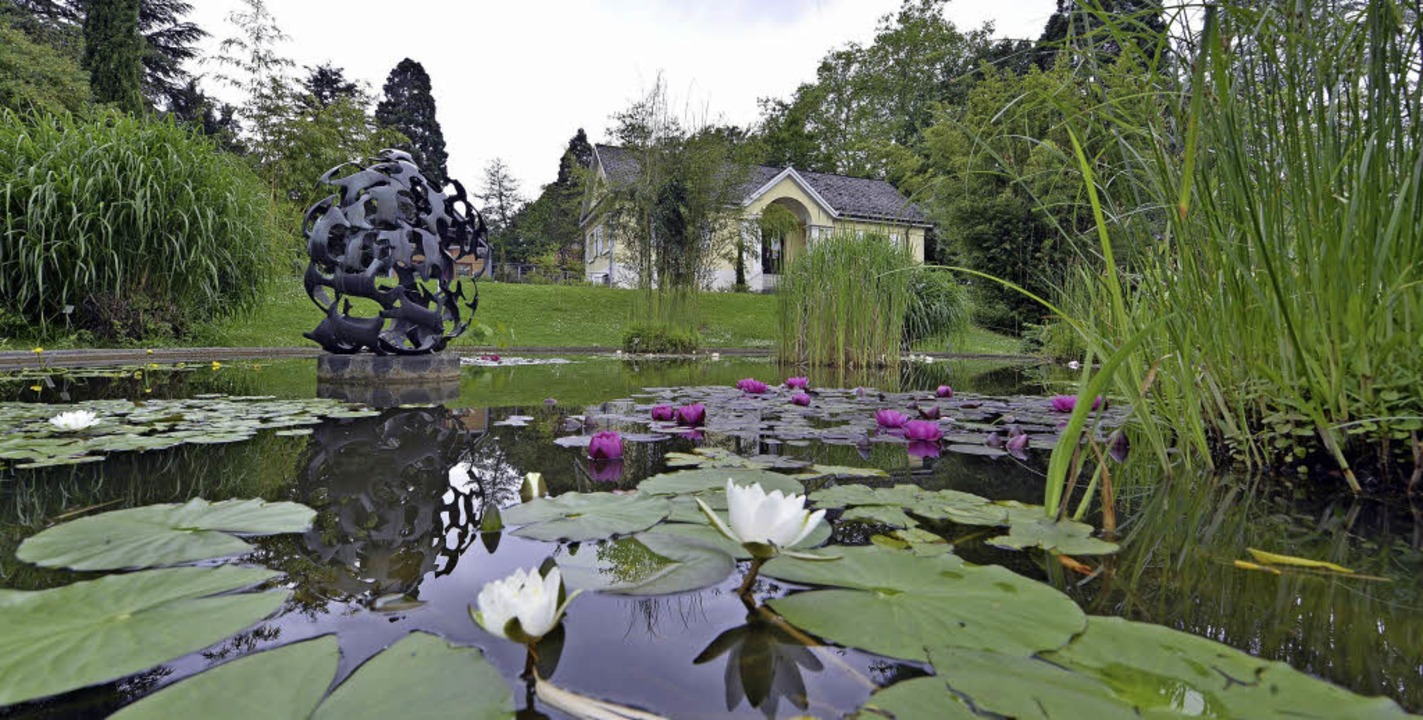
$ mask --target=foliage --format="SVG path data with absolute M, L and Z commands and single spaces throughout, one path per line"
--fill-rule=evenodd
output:
M 0 232 L 0 292 L 8 306 L 42 327 L 62 317 L 66 305 L 82 306 L 87 299 L 114 296 L 145 299 L 174 311 L 174 317 L 185 323 L 216 317 L 253 304 L 260 297 L 272 267 L 270 208 L 257 180 L 238 160 L 217 151 L 210 143 L 170 121 L 150 121 L 110 115 L 84 119 L 65 117 L 23 117 L 6 111 L 0 117 L 0 178 L 4 178 Z
M 142 69 L 143 41 L 139 33 L 139 0 L 113 0 L 109 2 L 99 2 L 88 8 L 83 22 L 84 44 L 83 66 L 89 71 L 95 100 L 102 103 L 110 103 L 122 111 L 133 113 L 141 112 L 146 108 L 142 92 Z
M 192 125 L 227 151 L 241 154 L 244 150 L 239 139 L 241 129 L 236 117 L 239 108 L 227 103 L 221 103 L 207 94 L 200 88 L 196 79 L 190 78 L 187 82 L 169 94 L 167 112 L 178 122 Z
M 777 357 L 781 362 L 850 367 L 869 367 L 898 364 L 906 317 L 909 311 L 914 262 L 906 246 L 890 242 L 885 236 L 841 234 L 817 241 L 792 263 L 783 276 L 777 293 L 781 308 Z
M 946 272 L 923 268 L 916 268 L 912 275 L 909 288 L 909 301 L 903 325 L 903 344 L 906 350 L 923 341 L 936 338 L 946 338 L 959 335 L 971 325 L 972 308 L 967 289 L 955 276 Z
M 449 179 L 447 165 L 448 156 L 441 128 L 436 115 L 436 104 L 432 94 L 430 78 L 421 64 L 405 57 L 391 70 L 383 87 L 383 94 L 375 113 L 376 122 L 400 133 L 409 139 L 411 153 L 427 178 L 438 187 L 443 187 Z
M 366 101 L 366 95 L 360 84 L 347 80 L 343 69 L 328 62 L 317 66 L 307 68 L 309 74 L 300 82 L 304 91 L 301 102 L 309 109 L 316 107 L 325 108 L 342 99 Z
M 543 265 L 560 265 L 581 275 L 583 267 L 583 238 L 579 224 L 587 172 L 591 164 L 593 151 L 582 128 L 570 140 L 560 160 L 558 173 L 554 182 L 544 186 L 537 198 L 521 207 L 513 222 L 515 235 L 508 249 L 510 260 L 521 261 L 544 256 L 550 252 L 557 252 L 558 263 L 539 263 Z
M 623 335 L 622 348 L 627 353 L 677 354 L 687 354 L 693 352 L 701 346 L 701 340 L 695 330 L 687 330 L 651 323 L 637 323 L 628 326 Z
M 273 162 L 281 153 L 275 145 L 281 124 L 291 115 L 290 79 L 287 72 L 295 64 L 277 50 L 288 38 L 278 26 L 263 0 L 242 0 L 243 9 L 231 12 L 226 18 L 236 32 L 220 42 L 217 54 L 211 60 L 220 68 L 215 80 L 243 96 L 236 113 L 243 133 L 242 140 L 252 159 L 261 168 Z
M 91 101 L 87 73 L 67 55 L 45 44 L 32 41 L 26 34 L 8 25 L 4 17 L 0 15 L 0 108 L 19 112 L 34 111 L 46 113 L 79 112 Z
M 491 245 L 500 264 L 507 260 L 509 247 L 515 236 L 515 220 L 528 202 L 519 192 L 517 180 L 512 176 L 507 165 L 502 158 L 495 157 L 486 165 L 480 190 L 474 195 L 483 205 L 481 212 L 489 228 Z
M 1416 272 L 1423 260 L 1423 238 L 1414 219 L 1423 215 L 1416 173 L 1423 162 L 1423 126 L 1409 120 L 1423 111 L 1416 60 L 1423 45 L 1423 19 L 1390 0 L 1376 0 L 1363 6 L 1328 2 L 1222 8 L 1205 15 L 1191 77 L 1157 74 L 1159 113 L 1137 114 L 1132 106 L 1107 101 L 1070 125 L 1076 137 L 1105 136 L 1117 167 L 1086 179 L 1099 229 L 1098 253 L 1109 259 L 1123 247 L 1146 246 L 1125 278 L 1113 272 L 1084 276 L 1082 329 L 1093 354 L 1103 358 L 1139 334 L 1145 338 L 1114 382 L 1123 393 L 1151 392 L 1141 428 L 1158 455 L 1170 444 L 1184 443 L 1196 458 L 1226 458 L 1262 468 L 1314 458 L 1332 463 L 1355 492 L 1362 488 L 1351 467 L 1361 459 L 1387 468 L 1391 450 L 1416 443 L 1423 421 L 1423 401 L 1414 389 L 1423 373 L 1419 319 L 1423 290 Z

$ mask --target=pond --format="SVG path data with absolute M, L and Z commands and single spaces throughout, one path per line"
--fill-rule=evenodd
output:
M 524 717 L 569 717 L 553 696 L 533 698 L 522 679 L 526 650 L 473 623 L 469 611 L 484 584 L 551 561 L 579 588 L 561 627 L 538 645 L 540 675 L 559 689 L 669 717 L 843 717 L 956 717 L 975 713 L 1108 716 L 1126 700 L 1165 716 L 1221 717 L 1292 712 L 1308 717 L 1391 716 L 1399 709 L 1385 701 L 1370 702 L 1253 661 L 1113 617 L 1171 628 L 1295 668 L 1365 696 L 1385 696 L 1411 712 L 1423 709 L 1423 527 L 1414 508 L 1376 501 L 1322 502 L 1279 481 L 1183 477 L 1155 484 L 1148 457 L 1132 457 L 1118 469 L 1118 552 L 1065 559 L 1036 547 L 1008 549 L 1017 521 L 974 523 L 971 514 L 1041 502 L 1052 417 L 1041 397 L 1068 389 L 1069 379 L 1048 368 L 985 362 L 914 364 L 886 377 L 810 373 L 813 404 L 800 409 L 778 385 L 789 373 L 754 357 L 655 362 L 613 357 L 575 357 L 562 362 L 465 367 L 461 382 L 434 400 L 353 412 L 338 404 L 318 405 L 313 361 L 108 369 L 0 378 L 3 418 L 79 403 L 166 426 L 169 439 L 138 447 L 114 437 L 79 463 L 24 469 L 0 459 L 0 616 L 9 591 L 41 591 L 104 577 L 105 572 L 43 568 L 15 557 L 21 542 L 55 523 L 156 504 L 255 498 L 300 503 L 316 511 L 309 529 L 246 539 L 254 549 L 234 560 L 200 562 L 267 567 L 283 575 L 261 587 L 290 591 L 261 621 L 121 677 L 0 709 L 3 717 L 100 717 L 234 659 L 326 635 L 340 644 L 335 679 L 354 685 L 382 650 L 418 631 L 483 652 Z M 687 496 L 638 486 L 702 482 L 698 467 L 710 475 L 789 479 L 829 511 L 828 562 L 773 559 L 743 597 L 737 593 L 749 563 L 721 566 L 718 539 Z M 580 493 L 607 503 L 660 502 L 667 510 L 617 540 L 544 541 L 585 531 L 598 511 L 536 514 Z M 916 452 L 895 435 L 872 430 L 874 409 L 915 405 L 957 417 L 939 452 Z M 413 677 L 387 673 L 392 708 L 416 708 L 449 683 L 434 669 Z M 649 405 L 695 401 L 707 407 L 705 428 L 689 429 L 648 422 Z M 1034 438 L 1016 456 L 973 439 L 1007 413 Z M 614 429 L 624 438 L 621 462 L 590 462 L 586 437 Z M 1250 549 L 1335 563 L 1353 574 L 1255 562 Z M 1179 672 L 1201 651 L 1215 658 L 1211 673 L 1193 685 Z M 1260 706 L 1247 687 L 1258 682 L 1295 699 Z M 934 640 L 949 622 L 983 636 L 975 642 Z M 527 474 L 540 473 L 549 498 L 528 503 Z M 773 385 L 763 398 L 733 388 L 747 376 Z M 923 578 L 963 590 L 936 605 L 918 601 L 939 592 Z M 909 699 L 871 694 L 882 688 L 925 688 Z M 942 384 L 954 386 L 953 399 L 933 398 Z

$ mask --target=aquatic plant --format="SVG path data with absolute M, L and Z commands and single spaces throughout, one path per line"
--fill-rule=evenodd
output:
M 763 394 L 767 392 L 769 387 L 766 383 L 752 378 L 746 378 L 737 382 L 736 387 L 747 394 Z
M 656 421 L 665 422 L 674 420 L 676 413 L 673 407 L 669 405 L 658 405 L 651 408 L 650 413 L 652 419 Z
M 936 388 L 935 395 L 940 398 L 952 398 L 954 393 L 952 387 L 945 385 L 941 385 Z
M 797 377 L 790 377 L 785 380 L 785 384 L 788 388 L 800 390 L 804 390 L 808 388 L 809 382 L 808 378 L 803 376 L 799 376 Z
M 83 430 L 100 423 L 96 413 L 88 410 L 65 411 L 51 418 L 47 421 L 60 430 L 71 432 Z
M 896 429 L 904 427 L 909 420 L 907 416 L 898 411 L 890 409 L 881 409 L 876 411 L 874 415 L 877 426 L 881 428 L 892 429 Z
M 700 403 L 693 403 L 678 407 L 676 411 L 676 420 L 678 425 L 690 427 L 698 427 L 704 424 L 706 416 L 706 409 L 704 404 Z
M 932 442 L 938 442 L 943 436 L 942 430 L 937 422 L 925 420 L 908 420 L 903 427 L 904 435 L 909 441 Z
M 812 401 L 812 397 L 805 393 L 798 393 L 792 396 L 791 401 L 794 404 L 800 406 L 809 406 Z
M 476 598 L 476 605 L 470 608 L 471 617 L 487 631 L 499 637 L 528 645 L 535 643 L 556 627 L 576 593 L 566 598 L 560 569 L 554 567 L 542 576 L 537 568 L 521 569 L 502 579 L 485 584 Z
M 588 448 L 588 456 L 595 460 L 617 460 L 623 457 L 622 439 L 619 433 L 615 431 L 601 431 L 594 434 L 590 440 Z

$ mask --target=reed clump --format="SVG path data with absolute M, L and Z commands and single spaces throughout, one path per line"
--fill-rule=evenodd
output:
M 153 333 L 181 335 L 190 324 L 250 306 L 261 296 L 282 252 L 295 253 L 295 243 L 282 243 L 268 191 L 244 161 L 223 152 L 190 129 L 165 120 L 96 112 L 93 116 L 0 114 L 0 304 L 37 328 L 41 335 L 56 323 L 71 320 L 111 339 L 135 339 Z

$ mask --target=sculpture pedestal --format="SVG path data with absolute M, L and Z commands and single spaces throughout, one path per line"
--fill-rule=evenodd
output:
M 439 404 L 458 398 L 461 369 L 459 356 L 452 352 L 412 356 L 361 354 L 322 354 L 317 359 L 318 396 L 363 404 L 379 408 L 410 404 Z

